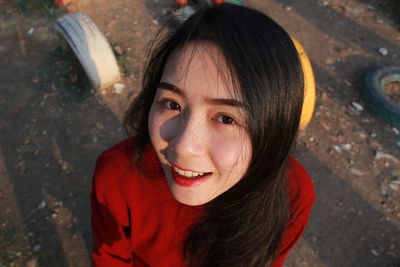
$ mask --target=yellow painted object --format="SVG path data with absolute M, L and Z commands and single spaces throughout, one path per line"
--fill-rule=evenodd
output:
M 303 72 L 304 76 L 304 98 L 301 117 L 300 124 L 300 130 L 304 130 L 306 128 L 312 117 L 315 105 L 316 89 L 314 76 L 312 68 L 311 63 L 304 49 L 298 41 L 294 37 L 292 39 L 300 57 Z

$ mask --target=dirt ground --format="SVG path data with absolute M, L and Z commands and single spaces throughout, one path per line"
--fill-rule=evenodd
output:
M 76 8 L 85 12 L 92 18 L 120 54 L 119 61 L 124 73 L 122 83 L 127 86 L 120 93 L 112 88 L 98 92 L 90 90 L 82 72 L 78 70 L 70 55 L 59 48 L 61 43 L 53 27 L 56 18 L 63 15 L 37 8 L 28 12 L 17 9 L 12 1 L 0 0 L 0 228 L 0 266 L 90 266 L 90 252 L 91 248 L 89 194 L 92 173 L 96 157 L 100 152 L 125 137 L 121 124 L 122 116 L 132 98 L 140 89 L 140 80 L 149 42 L 169 12 L 171 1 L 152 0 L 78 1 Z M 317 192 L 317 200 L 304 236 L 289 256 L 285 266 L 400 266 L 400 131 L 369 112 L 358 93 L 363 75 L 368 68 L 374 65 L 399 65 L 400 54 L 399 9 L 393 9 L 395 1 L 352 0 L 300 1 L 278 0 L 254 0 L 249 2 L 276 20 L 303 45 L 312 62 L 317 84 L 317 101 L 314 116 L 308 128 L 300 134 L 295 154 L 314 178 Z M 387 48 L 388 54 L 382 55 L 379 48 Z M 364 110 L 356 110 L 359 103 Z

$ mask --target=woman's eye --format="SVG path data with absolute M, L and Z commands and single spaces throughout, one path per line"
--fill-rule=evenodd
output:
M 234 119 L 228 116 L 224 115 L 220 115 L 215 119 L 219 122 L 225 124 L 234 124 L 236 123 Z
M 172 110 L 180 110 L 180 108 L 181 108 L 179 104 L 173 101 L 169 100 L 165 100 L 164 102 L 163 100 L 163 103 L 167 109 Z

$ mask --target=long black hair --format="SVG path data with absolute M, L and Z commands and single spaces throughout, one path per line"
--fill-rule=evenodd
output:
M 145 70 L 143 81 L 143 90 L 132 104 L 125 117 L 124 124 L 129 135 L 138 135 L 142 149 L 149 143 L 148 116 L 165 65 L 170 55 L 190 42 L 207 41 L 217 46 L 223 55 L 225 63 L 236 83 L 245 106 L 247 117 L 246 127 L 252 143 L 252 157 L 247 171 L 244 177 L 230 189 L 205 205 L 205 212 L 203 218 L 193 226 L 185 241 L 183 254 L 188 264 L 194 266 L 265 266 L 271 263 L 276 256 L 279 245 L 290 216 L 290 206 L 287 186 L 287 163 L 289 154 L 294 144 L 299 124 L 304 93 L 302 68 L 297 51 L 289 35 L 275 22 L 261 12 L 249 8 L 228 4 L 222 4 L 199 10 L 181 26 L 171 31 L 159 41 L 153 50 Z M 138 152 L 137 162 L 141 160 L 142 152 Z

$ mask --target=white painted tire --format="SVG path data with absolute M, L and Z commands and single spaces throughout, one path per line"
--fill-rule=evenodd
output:
M 85 71 L 93 88 L 98 90 L 106 88 L 112 85 L 121 79 L 120 72 L 114 54 L 110 45 L 105 37 L 90 18 L 84 12 L 76 12 L 64 16 L 56 21 L 55 28 L 60 35 L 64 38 L 77 57 Z

